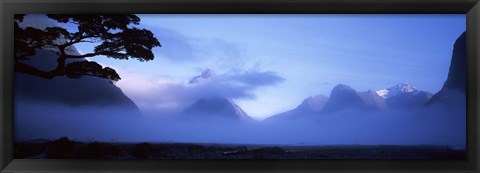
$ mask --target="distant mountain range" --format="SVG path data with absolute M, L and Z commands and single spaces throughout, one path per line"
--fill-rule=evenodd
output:
M 404 83 L 387 88 L 375 91 L 370 90 L 363 92 L 359 92 L 347 85 L 343 84 L 339 84 L 333 88 L 329 97 L 321 95 L 313 96 L 306 98 L 302 103 L 292 110 L 275 115 L 267 119 L 285 118 L 289 119 L 294 118 L 298 118 L 298 116 L 305 116 L 319 114 L 323 114 L 341 111 L 347 109 L 356 109 L 364 111 L 371 111 L 391 109 L 404 109 L 411 110 L 416 109 L 422 106 L 432 97 L 432 93 L 416 89 L 412 84 Z M 224 118 L 232 120 L 249 121 L 253 120 L 249 115 L 232 100 L 227 98 L 212 97 L 214 98 L 201 98 L 192 105 L 182 112 L 180 116 L 189 119 L 216 118 Z M 204 84 L 209 82 L 216 77 L 215 71 L 209 68 L 199 75 L 193 77 L 188 83 L 192 86 Z
M 319 95 L 305 99 L 301 104 L 294 109 L 289 111 L 272 116 L 266 119 L 266 121 L 281 118 L 286 118 L 288 119 L 299 118 L 295 116 L 306 116 L 314 114 L 324 114 L 336 112 L 348 109 L 355 109 L 363 111 L 371 111 L 393 109 L 413 110 L 422 107 L 432 96 L 432 94 L 426 91 L 417 90 L 413 85 L 405 83 L 403 84 L 399 84 L 388 88 L 375 91 L 370 90 L 365 92 L 358 92 L 349 86 L 344 84 L 340 84 L 334 87 L 332 90 L 329 98 L 323 95 Z
M 334 87 L 329 98 L 322 96 L 315 96 L 323 101 L 316 101 L 315 104 L 309 104 L 310 97 L 304 101 L 296 108 L 292 110 L 272 116 L 265 120 L 268 121 L 279 119 L 291 119 L 309 115 L 335 112 L 347 109 L 355 109 L 367 111 L 376 110 L 394 109 L 401 110 L 413 110 L 423 108 L 434 104 L 453 105 L 457 102 L 466 102 L 458 99 L 466 96 L 466 32 L 458 37 L 453 47 L 453 53 L 448 76 L 441 90 L 434 95 L 429 92 L 416 89 L 413 85 L 406 83 L 396 85 L 388 88 L 375 91 L 359 92 L 344 84 L 340 84 Z

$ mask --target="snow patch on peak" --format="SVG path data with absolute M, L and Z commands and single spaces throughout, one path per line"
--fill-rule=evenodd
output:
M 376 93 L 381 97 L 385 99 L 387 99 L 393 96 L 404 93 L 411 93 L 413 94 L 418 92 L 418 90 L 412 85 L 408 83 L 404 83 L 402 84 L 398 84 L 394 86 L 385 89 L 379 90 L 377 90 Z
M 379 90 L 375 92 L 381 97 L 386 99 L 389 92 L 389 90 L 387 89 L 381 89 L 383 90 Z
M 394 87 L 390 87 L 392 88 L 396 88 L 399 89 L 403 92 L 407 92 L 410 93 L 416 91 L 416 88 L 412 85 L 408 83 L 404 83 L 406 84 L 399 84 Z

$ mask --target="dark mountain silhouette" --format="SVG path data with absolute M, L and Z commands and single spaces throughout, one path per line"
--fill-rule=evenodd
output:
M 453 54 L 449 71 L 448 77 L 444 85 L 445 90 L 446 89 L 457 89 L 465 93 L 466 89 L 466 32 L 464 32 L 456 41 L 454 45 Z
M 24 101 L 44 104 L 49 103 L 64 104 L 70 106 L 112 106 L 124 109 L 131 109 L 139 111 L 135 103 L 130 100 L 123 92 L 108 79 L 89 76 L 84 76 L 78 79 L 74 79 L 65 77 L 56 77 L 52 79 L 46 79 L 27 74 L 19 73 L 15 73 L 15 98 L 19 101 Z M 56 61 L 48 61 L 48 59 L 56 58 L 54 52 L 50 50 L 37 50 L 37 54 L 31 58 L 30 65 L 43 69 L 49 68 Z
M 445 103 L 451 101 L 449 95 L 454 93 L 458 93 L 466 96 L 466 32 L 463 32 L 457 39 L 454 45 L 453 49 L 453 53 L 447 79 L 444 84 L 441 90 L 433 96 L 427 104 L 428 105 L 435 103 Z
M 111 80 L 94 76 L 82 76 L 78 78 L 71 78 L 64 76 L 58 76 L 51 79 L 42 78 L 31 74 L 23 73 L 15 73 L 15 101 L 23 101 L 44 104 L 52 103 L 73 106 L 112 106 L 121 109 L 126 109 L 140 112 L 135 103 L 130 100 L 122 91 L 122 90 L 113 84 Z M 23 62 L 27 65 L 43 71 L 48 71 L 57 68 L 57 62 L 59 50 L 53 47 L 48 48 L 36 49 L 35 55 L 28 57 L 28 61 Z M 41 29 L 58 26 L 58 23 L 50 19 L 46 17 L 26 18 L 21 27 L 31 27 Z M 81 55 L 74 46 L 69 46 L 64 50 L 71 55 Z M 84 58 L 78 58 L 76 59 L 67 59 L 64 63 L 69 64 L 75 62 L 90 62 Z M 62 43 L 66 41 L 60 38 L 54 41 L 54 43 Z

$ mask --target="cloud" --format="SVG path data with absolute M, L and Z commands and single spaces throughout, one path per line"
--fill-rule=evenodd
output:
M 180 82 L 171 80 L 168 76 L 155 76 L 137 75 L 130 73 L 124 73 L 124 78 L 116 84 L 143 110 L 152 113 L 167 114 L 175 113 L 182 110 L 189 106 L 201 98 L 213 98 L 218 97 L 232 99 L 255 99 L 254 91 L 261 87 L 274 86 L 285 80 L 273 71 L 251 71 L 239 71 L 216 75 L 200 83 L 192 84 L 187 84 L 187 82 Z
M 152 31 L 159 40 L 161 42 L 162 48 L 154 50 L 155 55 L 176 62 L 192 62 L 205 60 L 206 58 L 215 60 L 215 63 L 223 67 L 230 67 L 242 65 L 242 56 L 244 51 L 241 47 L 241 45 L 218 38 L 204 38 L 188 36 L 173 30 L 156 26 L 151 28 Z
M 233 99 L 243 98 L 244 99 L 254 99 L 256 95 L 252 92 L 261 87 L 273 86 L 285 80 L 274 72 L 270 71 L 238 71 L 236 72 L 232 72 L 215 76 L 203 83 L 188 86 L 191 92 L 189 96 L 193 96 L 193 98 L 204 98 L 219 97 Z
M 241 82 L 250 86 L 255 87 L 266 86 L 276 84 L 283 81 L 284 79 L 276 74 L 275 72 L 269 71 L 262 72 L 254 71 L 244 71 L 246 72 L 227 75 L 227 78 L 230 80 Z
M 159 40 L 162 46 L 162 49 L 155 49 L 154 52 L 156 56 L 162 56 L 162 58 L 166 58 L 170 60 L 177 61 L 187 61 L 196 58 L 195 54 L 194 56 L 195 48 L 192 44 L 192 39 L 178 32 L 164 28 L 158 27 L 153 30 L 154 34 Z
M 15 109 L 15 137 L 16 141 L 36 139 L 56 139 L 65 136 L 75 140 L 89 141 L 130 142 L 154 142 L 158 141 L 217 143 L 254 144 L 318 145 L 413 145 L 426 144 L 447 145 L 465 147 L 466 137 L 466 132 L 465 128 L 466 116 L 465 102 L 457 103 L 458 99 L 465 100 L 465 95 L 458 95 L 453 97 L 455 105 L 434 105 L 426 107 L 419 111 L 403 111 L 399 110 L 377 111 L 361 111 L 352 109 L 319 116 L 303 115 L 297 115 L 298 119 L 261 122 L 257 124 L 239 124 L 228 121 L 206 119 L 198 122 L 182 121 L 160 117 L 132 116 L 130 112 L 120 110 L 116 107 L 89 107 L 75 108 L 52 104 L 21 102 L 16 101 L 16 105 L 22 105 L 22 109 Z

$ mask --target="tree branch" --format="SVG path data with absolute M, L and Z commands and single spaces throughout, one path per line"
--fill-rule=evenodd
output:
M 88 54 L 80 55 L 65 55 L 65 58 L 78 59 L 86 58 L 88 57 L 92 57 L 100 55 L 101 54 L 95 53 L 86 53 Z
M 43 71 L 31 66 L 27 65 L 23 63 L 17 62 L 15 66 L 14 71 L 17 72 L 24 73 L 40 77 L 48 79 L 52 79 L 56 76 L 60 76 L 64 74 L 59 74 L 57 70 L 47 71 Z
M 101 65 L 91 62 L 66 63 L 66 59 L 80 59 L 102 55 L 112 58 L 119 59 L 125 59 L 134 58 L 144 62 L 154 58 L 152 50 L 153 47 L 161 46 L 151 31 L 144 29 L 139 29 L 134 27 L 130 27 L 131 24 L 138 25 L 140 20 L 136 15 L 81 15 L 75 14 L 71 15 L 63 14 L 47 14 L 48 17 L 61 23 L 71 23 L 78 26 L 78 32 L 72 33 L 63 27 L 48 27 L 44 30 L 30 27 L 20 28 L 18 22 L 22 22 L 23 16 L 19 15 L 15 16 L 15 71 L 33 75 L 48 79 L 52 79 L 56 76 L 77 77 L 82 75 L 95 76 L 116 81 L 121 79 L 114 69 L 107 67 L 103 68 Z M 30 56 L 35 55 L 35 49 L 40 48 L 53 48 L 58 48 L 57 66 L 55 70 L 49 71 L 43 71 L 27 64 L 22 63 Z M 94 47 L 94 51 L 81 55 L 73 55 L 67 54 L 66 48 L 82 42 L 89 43 L 102 43 Z M 56 43 L 58 39 L 66 40 L 60 43 Z

